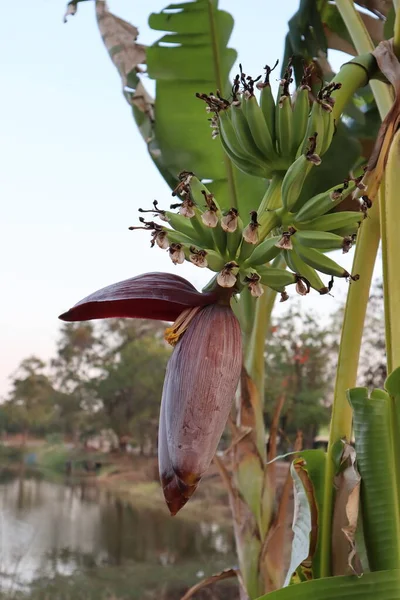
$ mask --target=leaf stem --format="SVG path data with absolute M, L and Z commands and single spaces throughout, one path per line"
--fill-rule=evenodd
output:
M 386 225 L 382 240 L 383 244 L 384 275 L 385 319 L 387 355 L 388 361 L 388 373 L 400 366 L 400 321 L 399 317 L 400 305 L 400 281 L 398 268 L 400 252 L 400 238 L 398 230 L 400 215 L 400 209 L 398 198 L 400 179 L 399 167 L 400 163 L 400 134 L 398 130 L 395 135 L 389 152 L 384 181 L 381 185 L 381 196 L 383 197 L 382 218 Z
M 387 373 L 389 374 L 393 371 L 392 351 L 391 328 L 389 279 L 388 258 L 387 226 L 386 203 L 386 176 L 384 176 L 381 182 L 378 198 L 380 211 L 381 233 L 382 271 L 383 269 L 383 288 L 384 308 L 385 330 L 386 361 L 387 363 Z
M 330 433 L 325 476 L 324 505 L 321 540 L 321 577 L 331 576 L 331 526 L 333 499 L 333 478 L 334 474 L 333 449 L 335 442 L 342 438 L 350 439 L 352 428 L 352 411 L 347 401 L 346 390 L 356 384 L 357 373 L 364 323 L 373 271 L 380 238 L 379 202 L 375 202 L 369 213 L 369 218 L 363 223 L 357 244 L 352 272 L 360 274 L 360 281 L 351 285 L 346 304 L 339 351 Z M 336 0 L 336 5 L 343 19 L 357 51 L 360 55 L 374 51 L 374 45 L 362 20 L 352 1 L 346 0 Z M 371 80 L 370 84 L 382 119 L 393 104 L 392 91 L 383 83 Z M 386 219 L 383 220 L 382 236 L 386 237 L 385 225 Z M 334 106 L 337 112 L 340 106 Z M 342 107 L 345 106 L 342 96 Z
M 257 301 L 254 321 L 245 361 L 247 372 L 257 387 L 261 401 L 264 397 L 265 357 L 265 343 L 267 331 L 270 323 L 270 319 L 276 296 L 276 292 L 270 288 L 263 286 L 264 293 Z
M 321 577 L 326 577 L 331 575 L 330 557 L 331 553 L 331 522 L 332 514 L 334 465 L 332 452 L 335 442 L 342 438 L 350 440 L 352 428 L 352 416 L 351 409 L 347 401 L 346 390 L 355 385 L 362 337 L 371 281 L 380 238 L 379 217 L 379 207 L 377 201 L 371 209 L 361 228 L 357 243 L 353 266 L 353 273 L 361 275 L 359 281 L 351 283 L 346 304 L 341 336 L 330 430 L 330 437 L 326 464 L 323 517 L 321 539 Z
M 373 52 L 375 48 L 374 44 L 364 23 L 352 0 L 336 0 L 335 3 L 340 13 L 348 31 L 358 54 L 363 54 Z M 384 83 L 379 81 L 371 80 L 370 83 L 381 118 L 385 116 L 393 103 L 393 96 L 389 87 Z

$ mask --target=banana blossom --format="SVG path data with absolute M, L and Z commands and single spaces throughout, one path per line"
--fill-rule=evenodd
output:
M 200 293 L 185 279 L 176 275 L 164 273 L 148 273 L 103 288 L 85 298 L 59 317 L 64 321 L 81 321 L 114 317 L 147 318 L 175 322 L 166 331 L 166 339 L 175 347 L 168 363 L 163 389 L 160 414 L 158 449 L 160 478 L 166 503 L 171 514 L 175 515 L 186 503 L 196 489 L 201 478 L 211 463 L 227 421 L 239 380 L 242 363 L 242 346 L 240 326 L 230 306 L 231 291 L 218 287 L 214 292 Z

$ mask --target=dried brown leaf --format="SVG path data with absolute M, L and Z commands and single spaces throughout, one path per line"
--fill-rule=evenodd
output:
M 400 64 L 394 52 L 392 41 L 383 41 L 378 46 L 373 53 L 381 71 L 392 85 L 394 90 L 395 98 L 392 106 L 382 123 L 375 143 L 373 151 L 368 162 L 367 169 L 362 182 L 366 187 L 366 191 L 359 194 L 366 193 L 371 201 L 375 198 L 384 173 L 390 148 L 393 140 L 394 135 L 398 128 L 400 123 Z
M 138 66 L 146 62 L 146 47 L 136 42 L 138 35 L 138 29 L 129 23 L 117 17 L 109 11 L 105 0 L 96 0 L 96 16 L 100 32 L 104 43 L 109 53 L 111 58 L 120 74 L 124 88 L 127 84 L 127 77 L 133 71 L 140 72 L 143 70 Z
M 336 490 L 333 521 L 332 552 L 332 561 L 333 575 L 342 575 L 355 574 L 359 576 L 363 573 L 361 563 L 356 551 L 355 537 L 358 519 L 360 496 L 360 488 L 361 478 L 356 467 L 356 453 L 354 448 L 347 443 L 343 442 L 343 451 L 340 463 L 341 466 L 340 471 L 335 478 L 335 484 Z
M 270 579 L 276 589 L 281 588 L 284 582 L 285 552 L 285 548 L 287 540 L 287 525 L 288 509 L 293 486 L 292 479 L 289 468 L 279 501 L 279 507 L 273 523 L 264 541 L 263 547 L 260 559 L 260 569 L 263 574 L 264 581 Z

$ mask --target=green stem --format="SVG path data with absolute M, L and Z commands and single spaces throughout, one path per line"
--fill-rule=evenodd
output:
M 351 409 L 347 401 L 346 390 L 355 386 L 364 323 L 373 271 L 380 238 L 379 217 L 379 207 L 376 201 L 361 227 L 357 243 L 352 272 L 360 275 L 359 281 L 351 283 L 346 304 L 340 344 L 330 431 L 330 437 L 326 464 L 323 517 L 321 539 L 321 577 L 326 577 L 331 575 L 330 557 L 331 553 L 331 525 L 333 498 L 333 487 L 334 465 L 332 452 L 335 442 L 343 438 L 351 439 L 352 419 Z
M 393 44 L 394 51 L 398 59 L 400 56 L 400 12 L 398 9 L 398 2 L 394 2 L 394 5 L 396 12 L 394 27 L 394 31 Z
M 270 323 L 270 319 L 276 296 L 276 292 L 270 288 L 263 286 L 264 293 L 257 301 L 253 326 L 248 346 L 245 364 L 247 372 L 257 387 L 260 394 L 260 400 L 264 397 L 265 358 L 265 344 L 266 334 Z
M 336 0 L 335 3 L 341 15 L 358 54 L 363 54 L 373 52 L 375 48 L 374 44 L 364 23 L 352 0 Z M 385 83 L 373 80 L 370 83 L 381 118 L 385 116 L 393 103 L 393 96 L 390 89 Z
M 381 187 L 381 195 L 384 199 L 382 214 L 383 220 L 386 224 L 385 235 L 383 239 L 384 279 L 385 314 L 386 340 L 389 373 L 400 366 L 400 281 L 398 268 L 400 252 L 400 238 L 398 232 L 398 225 L 400 217 L 400 209 L 398 198 L 400 179 L 399 169 L 400 161 L 400 133 L 396 132 L 392 143 L 386 168 L 385 179 Z
M 259 206 L 258 213 L 260 218 L 266 210 L 273 210 L 281 207 L 281 189 L 283 178 L 281 175 L 274 175 L 271 180 L 269 185 L 263 197 Z
M 346 390 L 355 386 L 365 317 L 373 271 L 380 238 L 379 205 L 377 201 L 369 212 L 369 217 L 362 226 L 355 253 L 353 272 L 360 274 L 360 280 L 350 287 L 346 305 L 341 337 L 336 378 L 325 478 L 324 505 L 321 538 L 321 577 L 331 576 L 331 526 L 333 499 L 333 488 L 334 466 L 332 453 L 335 442 L 342 438 L 350 439 L 352 427 L 352 413 L 346 397 Z M 373 52 L 374 45 L 352 1 L 348 0 L 336 0 L 336 4 L 358 53 L 363 54 Z M 392 92 L 386 85 L 376 81 L 369 81 L 382 119 L 393 104 Z M 384 219 L 382 235 L 386 236 Z M 335 111 L 341 108 L 335 105 Z M 342 100 L 342 108 L 346 105 Z
M 350 62 L 343 65 L 333 81 L 336 83 L 342 83 L 342 88 L 334 93 L 335 104 L 332 112 L 334 119 L 339 119 L 345 107 L 358 89 L 364 87 L 368 82 L 368 74 L 366 69 L 358 64 L 353 62 Z
M 391 330 L 390 305 L 388 262 L 387 224 L 386 209 L 385 176 L 381 182 L 379 193 L 380 220 L 381 226 L 381 245 L 382 259 L 383 281 L 384 312 L 385 320 L 385 339 L 387 366 L 387 373 L 390 374 L 393 369 L 392 353 Z

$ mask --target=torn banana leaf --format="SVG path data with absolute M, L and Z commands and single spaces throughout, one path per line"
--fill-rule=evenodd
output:
M 299 576 L 305 579 L 319 577 L 320 565 L 319 548 L 320 524 L 322 516 L 324 480 L 326 456 L 322 450 L 307 450 L 302 452 L 300 458 L 294 460 L 291 467 L 291 472 L 293 477 L 295 506 L 292 527 L 294 534 L 290 564 L 285 581 L 285 586 L 289 584 L 293 574 L 297 571 Z
M 356 535 L 359 513 L 361 478 L 356 467 L 356 453 L 354 448 L 344 441 L 340 441 L 342 449 L 338 471 L 334 480 L 336 491 L 335 495 L 332 534 L 332 571 L 334 575 L 341 575 L 354 574 L 360 576 L 363 572 L 360 559 L 356 550 Z

